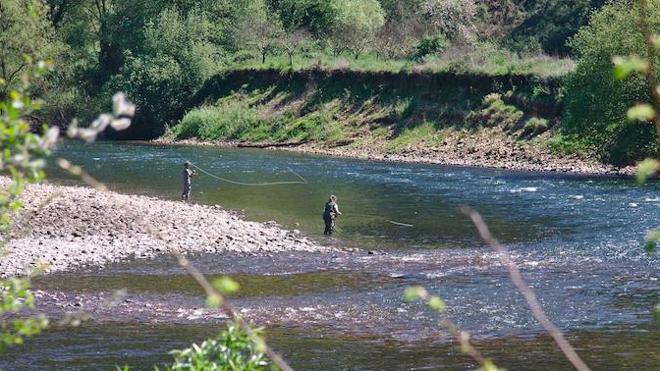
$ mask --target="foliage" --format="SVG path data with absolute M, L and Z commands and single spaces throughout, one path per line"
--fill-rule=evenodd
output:
M 335 53 L 338 54 L 345 50 L 350 51 L 357 59 L 359 55 L 366 51 L 373 42 L 377 32 L 384 25 L 384 13 L 378 1 L 374 0 L 353 1 L 349 0 L 335 0 L 334 3 L 336 10 L 337 17 L 331 28 L 330 40 Z
M 541 134 L 549 129 L 548 121 L 545 119 L 536 117 L 532 117 L 528 119 L 522 129 L 520 136 L 523 137 L 532 137 Z
M 630 107 L 637 103 L 650 100 L 642 76 L 635 75 L 625 80 L 616 80 L 611 78 L 612 57 L 623 55 L 634 55 L 645 56 L 646 46 L 641 33 L 632 25 L 637 23 L 639 11 L 637 6 L 626 0 L 619 0 L 608 4 L 592 15 L 588 26 L 582 28 L 569 43 L 578 56 L 577 68 L 567 81 L 565 102 L 566 108 L 562 129 L 565 138 L 582 142 L 604 160 L 616 164 L 629 164 L 645 157 L 657 154 L 652 126 L 646 123 L 629 120 L 626 113 Z M 650 15 L 651 27 L 656 32 L 660 31 L 660 3 L 652 2 Z
M 184 18 L 174 9 L 165 9 L 158 15 L 157 19 L 145 25 L 144 34 L 145 39 L 144 52 L 140 55 L 127 54 L 124 73 L 114 77 L 106 87 L 106 94 L 117 90 L 126 91 L 128 95 L 140 108 L 139 115 L 151 122 L 138 121 L 132 132 L 134 136 L 147 137 L 162 134 L 160 126 L 153 125 L 151 121 L 162 123 L 170 123 L 180 116 L 190 97 L 205 80 L 219 70 L 218 60 L 223 59 L 224 49 L 216 44 L 214 40 L 216 30 L 206 14 L 200 11 L 191 11 Z
M 34 298 L 29 289 L 29 284 L 28 280 L 12 278 L 7 280 L 0 281 L 0 353 L 3 353 L 10 346 L 23 344 L 24 338 L 37 335 L 48 326 L 48 320 L 42 315 L 38 315 L 25 317 L 26 312 L 34 310 Z M 16 314 L 21 313 L 22 318 L 11 321 L 6 318 L 3 314 Z
M 437 55 L 445 51 L 449 45 L 447 38 L 442 34 L 438 34 L 433 36 L 425 36 L 419 41 L 415 47 L 415 52 L 412 56 L 413 60 L 419 61 L 428 55 Z
M 263 353 L 250 339 L 237 323 L 231 323 L 220 335 L 217 339 L 211 339 L 204 341 L 201 345 L 194 344 L 189 348 L 171 352 L 174 356 L 174 363 L 166 370 L 177 371 L 238 371 L 265 370 L 269 364 Z M 259 333 L 260 329 L 252 331 Z
M 3 0 L 0 4 L 0 99 L 6 99 L 9 91 L 15 89 L 21 85 L 20 78 L 30 67 L 31 63 L 26 57 L 38 60 L 43 60 L 56 55 L 59 51 L 60 45 L 56 42 L 53 28 L 47 17 L 47 7 L 39 0 Z
M 261 56 L 262 63 L 265 63 L 267 54 L 274 52 L 279 40 L 284 36 L 284 30 L 282 24 L 278 16 L 268 11 L 263 0 L 258 0 L 250 3 L 245 16 L 241 23 L 239 32 L 240 38 L 244 43 L 258 51 Z
M 474 18 L 477 12 L 477 6 L 474 0 L 425 0 L 420 7 L 422 13 L 434 28 L 443 33 L 446 37 L 454 42 L 461 44 L 469 44 L 473 42 L 475 38 Z
M 467 125 L 489 127 L 500 126 L 505 129 L 513 129 L 523 116 L 523 111 L 518 110 L 515 106 L 506 104 L 503 100 L 501 94 L 495 93 L 484 96 L 482 104 L 483 108 L 478 111 L 474 111 L 469 113 L 466 118 Z
M 555 0 L 527 0 L 521 2 L 524 7 L 525 16 L 512 32 L 512 37 L 516 40 L 526 43 L 535 42 L 539 44 L 545 52 L 553 54 L 565 54 L 569 52 L 566 43 L 588 20 L 591 12 L 603 6 L 608 1 L 604 0 L 575 0 L 571 1 Z

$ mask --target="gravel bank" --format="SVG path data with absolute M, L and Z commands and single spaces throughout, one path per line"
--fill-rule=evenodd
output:
M 566 155 L 551 153 L 542 145 L 533 141 L 517 140 L 497 127 L 482 129 L 469 135 L 459 132 L 448 134 L 441 142 L 432 144 L 422 143 L 392 150 L 388 141 L 355 142 L 338 146 L 321 143 L 307 143 L 298 145 L 269 147 L 275 149 L 340 157 L 384 161 L 428 163 L 445 165 L 479 167 L 526 171 L 605 175 L 632 175 L 635 167 L 617 167 L 576 155 Z M 218 141 L 205 142 L 194 139 L 178 140 L 159 138 L 153 143 L 179 145 L 208 145 L 226 147 L 234 147 L 251 144 L 245 143 Z
M 217 253 L 228 251 L 251 253 L 295 250 L 300 251 L 314 251 L 329 250 L 300 235 L 298 230 L 289 231 L 278 227 L 274 222 L 262 223 L 246 221 L 218 206 L 208 206 L 163 200 L 144 196 L 124 195 L 112 192 L 99 192 L 90 188 L 42 184 L 28 186 L 23 197 L 24 209 L 15 218 L 14 228 L 0 258 L 0 277 L 19 275 L 45 262 L 47 272 L 65 271 L 83 267 L 104 267 L 107 263 L 137 258 L 147 258 L 170 252 L 174 249 L 186 253 Z M 163 241 L 150 234 L 144 225 L 145 221 L 161 234 Z M 0 179 L 0 186 L 6 186 L 7 178 Z

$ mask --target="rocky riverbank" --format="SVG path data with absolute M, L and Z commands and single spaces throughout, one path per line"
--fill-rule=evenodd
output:
M 176 250 L 185 253 L 220 253 L 226 251 L 250 253 L 288 251 L 314 251 L 329 250 L 303 237 L 298 230 L 289 231 L 282 229 L 273 222 L 265 223 L 249 222 L 217 205 L 207 206 L 111 192 L 100 192 L 90 188 L 43 184 L 28 186 L 23 197 L 24 209 L 14 217 L 14 227 L 0 257 L 0 277 L 20 275 L 41 266 L 46 272 L 67 271 L 82 267 L 103 267 L 109 263 L 136 258 L 148 258 Z M 0 179 L 0 186 L 5 186 L 8 179 Z
M 231 147 L 257 146 L 261 148 L 266 148 L 341 157 L 383 161 L 428 163 L 444 165 L 479 167 L 523 171 L 549 172 L 579 174 L 612 175 L 632 175 L 635 167 L 617 167 L 599 162 L 595 160 L 576 155 L 564 155 L 551 152 L 535 142 L 517 140 L 513 137 L 505 134 L 498 128 L 491 128 L 472 133 L 467 136 L 460 132 L 454 132 L 445 136 L 443 140 L 433 144 L 420 143 L 393 150 L 390 142 L 385 140 L 365 142 L 360 141 L 339 145 L 315 142 L 284 145 L 277 143 L 270 146 L 266 143 L 249 143 L 218 141 L 205 142 L 194 139 L 174 140 L 167 138 L 160 138 L 152 142 L 157 144 L 204 145 Z

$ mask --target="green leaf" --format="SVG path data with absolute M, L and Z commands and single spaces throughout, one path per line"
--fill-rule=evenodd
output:
M 428 301 L 427 305 L 432 309 L 438 312 L 442 312 L 445 310 L 446 306 L 445 302 L 439 297 L 437 296 L 431 296 Z
M 232 280 L 231 278 L 224 276 L 213 281 L 212 284 L 220 293 L 226 295 L 234 293 L 239 290 L 240 287 L 238 283 Z
M 645 249 L 648 253 L 652 253 L 657 250 L 658 242 L 660 242 L 660 230 L 654 230 L 647 233 L 646 240 L 644 247 Z
M 652 106 L 648 104 L 639 104 L 635 106 L 630 108 L 627 113 L 627 118 L 632 121 L 649 121 L 653 119 L 656 114 Z
M 209 295 L 206 302 L 208 307 L 211 308 L 219 308 L 222 303 L 223 298 L 219 295 L 213 294 L 214 295 Z
M 660 170 L 660 161 L 653 159 L 645 159 L 637 165 L 637 168 L 635 173 L 636 177 L 637 183 L 644 184 L 647 180 L 647 179 Z
M 616 79 L 622 80 L 628 77 L 631 73 L 636 72 L 645 72 L 648 68 L 648 63 L 636 55 L 626 57 L 616 56 L 611 59 L 614 64 L 614 68 L 613 72 Z
M 417 300 L 426 296 L 428 294 L 427 293 L 426 289 L 421 286 L 410 286 L 405 289 L 403 296 L 403 301 L 409 303 Z

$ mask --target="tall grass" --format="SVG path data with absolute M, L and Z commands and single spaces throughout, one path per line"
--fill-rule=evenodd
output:
M 315 69 L 326 70 L 350 70 L 368 72 L 429 72 L 433 73 L 450 72 L 465 74 L 476 73 L 495 76 L 513 74 L 546 77 L 564 76 L 574 70 L 574 63 L 572 59 L 551 57 L 543 54 L 535 55 L 521 55 L 488 43 L 483 43 L 469 49 L 451 48 L 438 56 L 429 56 L 417 61 L 406 59 L 387 59 L 371 54 L 363 55 L 356 59 L 352 56 L 346 55 L 332 55 L 321 52 L 314 52 L 302 53 L 294 56 L 292 66 L 289 62 L 288 57 L 283 55 L 272 55 L 268 57 L 265 63 L 261 63 L 261 59 L 256 56 L 252 57 L 243 55 L 228 65 L 227 69 L 273 69 L 285 71 L 290 70 L 294 71 Z

